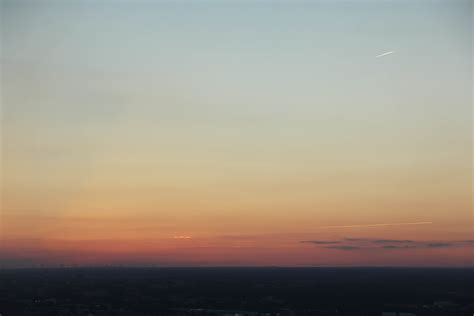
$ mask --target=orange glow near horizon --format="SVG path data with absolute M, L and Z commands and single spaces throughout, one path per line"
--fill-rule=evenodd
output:
M 0 265 L 7 267 L 110 264 L 178 266 L 248 265 L 267 266 L 372 266 L 473 266 L 472 159 L 472 25 L 467 1 L 381 3 L 361 0 L 360 7 L 332 1 L 264 3 L 198 1 L 192 3 L 156 2 L 67 2 L 3 1 L 1 5 L 1 168 Z

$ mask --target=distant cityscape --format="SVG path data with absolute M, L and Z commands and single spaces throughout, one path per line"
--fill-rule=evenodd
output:
M 472 316 L 474 311 L 474 269 L 325 268 L 110 268 L 3 269 L 0 273 L 0 314 L 24 316 L 43 315 L 72 316 L 170 315 L 183 316 L 199 315 L 229 316 L 288 316 L 292 315 L 365 316 Z

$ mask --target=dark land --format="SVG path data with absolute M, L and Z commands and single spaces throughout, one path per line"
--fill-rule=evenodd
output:
M 188 315 L 335 315 L 374 315 L 461 316 L 474 315 L 474 269 L 402 268 L 136 268 L 109 267 L 103 268 L 6 269 L 0 271 L 0 316 L 23 315 Z

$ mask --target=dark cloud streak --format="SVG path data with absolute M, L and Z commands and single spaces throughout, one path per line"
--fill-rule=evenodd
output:
M 326 241 L 322 240 L 311 240 L 301 241 L 301 243 L 310 243 L 316 245 L 326 245 L 337 244 L 337 245 L 324 247 L 329 249 L 348 250 L 380 249 L 385 250 L 395 250 L 418 249 L 440 248 L 457 247 L 466 247 L 474 245 L 474 240 L 443 241 L 436 240 L 426 241 L 419 241 L 404 239 L 383 239 L 361 238 L 345 238 L 341 240 L 330 240 Z
M 429 248 L 442 248 L 449 247 L 453 246 L 453 244 L 444 242 L 436 242 L 434 243 L 430 243 L 426 245 Z

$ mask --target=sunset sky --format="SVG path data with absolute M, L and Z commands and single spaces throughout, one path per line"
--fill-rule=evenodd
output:
M 473 52 L 472 1 L 200 1 L 12 1 L 1 1 L 2 200 L 0 265 L 6 267 L 77 265 L 234 266 L 473 266 L 474 253 L 472 202 L 472 74 Z

